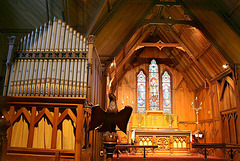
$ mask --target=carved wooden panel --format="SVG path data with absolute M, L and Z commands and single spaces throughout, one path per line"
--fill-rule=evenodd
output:
M 180 131 L 160 130 L 141 130 L 139 131 L 135 131 L 135 144 L 138 145 L 155 145 L 159 146 L 153 152 L 153 149 L 146 149 L 146 152 L 149 153 L 190 153 L 190 138 L 191 132 L 189 131 Z M 143 153 L 143 149 L 137 149 L 136 152 L 139 153 Z

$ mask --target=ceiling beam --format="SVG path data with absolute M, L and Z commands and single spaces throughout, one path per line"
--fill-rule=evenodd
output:
M 201 53 L 196 56 L 196 59 L 198 59 L 209 50 L 212 46 L 211 42 L 210 44 L 209 42 L 204 48 Z
M 165 2 L 161 1 L 163 2 L 159 2 L 155 5 L 158 6 L 177 6 L 175 5 L 179 6 L 181 5 L 177 2 Z
M 221 80 L 228 75 L 233 72 L 231 68 L 229 68 L 227 69 L 213 78 L 210 80 L 210 82 L 211 84 L 215 82 L 216 81 Z M 205 86 L 202 86 L 197 89 L 195 91 L 198 93 L 205 89 Z
M 108 9 L 109 13 L 112 9 L 112 0 L 107 0 Z
M 206 46 L 202 51 L 201 53 L 196 56 L 196 59 L 199 59 L 202 55 L 206 53 L 211 46 L 212 46 L 210 42 L 207 46 L 206 44 Z M 185 72 L 194 62 L 193 61 L 191 62 L 187 65 L 183 71 Z
M 240 5 L 240 0 L 238 0 L 238 1 L 230 11 L 227 16 L 230 16 Z
M 151 4 L 147 9 L 145 13 L 143 15 L 141 19 L 139 20 L 138 21 L 131 29 L 128 33 L 124 38 L 115 49 L 112 54 L 115 56 L 122 50 L 123 46 L 127 45 L 126 44 L 130 39 L 136 32 L 138 29 L 139 28 L 142 26 L 143 26 L 144 20 L 146 16 L 150 13 L 156 4 L 157 2 L 158 1 L 154 0 Z
M 217 41 L 212 35 L 199 20 L 192 12 L 189 8 L 183 1 L 184 0 L 175 0 L 179 3 L 180 3 L 183 9 L 190 17 L 196 24 L 201 31 L 215 47 L 218 49 L 219 53 L 221 53 L 227 61 L 233 70 L 234 68 L 234 61 L 230 58 L 226 52 Z
M 103 9 L 108 0 L 102 0 L 100 4 L 101 5 L 99 5 L 94 18 L 92 19 L 91 23 L 87 32 L 87 36 L 88 35 L 91 33 L 96 22 L 102 12 Z
M 192 26 L 196 26 L 196 25 L 193 21 L 189 20 L 182 20 L 166 19 L 145 19 L 143 23 L 143 25 L 148 24 L 164 25 L 165 24 L 171 25 L 180 24 L 186 24 Z
M 192 53 L 182 40 L 178 37 L 176 32 L 173 30 L 171 26 L 167 25 L 169 30 L 169 31 L 175 39 L 179 42 L 186 52 L 191 59 L 197 67 L 198 70 L 201 75 L 207 79 L 210 80 L 211 78 L 209 74 L 207 72 L 202 66 L 196 59 Z
M 215 81 L 223 79 L 223 78 L 231 73 L 233 73 L 233 70 L 230 68 L 229 68 L 225 70 L 221 73 L 216 76 L 210 80 L 211 83 L 215 82 Z
M 0 29 L 0 33 L 30 33 L 36 29 Z
M 170 59 L 172 55 L 173 59 L 174 57 L 173 62 L 174 63 L 176 67 L 180 72 L 183 76 L 186 81 L 192 90 L 195 90 L 197 87 L 193 81 L 194 80 L 190 79 L 187 73 L 183 71 L 183 70 L 180 66 L 180 64 L 178 60 L 173 53 L 174 50 L 170 50 L 169 48 L 166 48 L 166 50 L 170 51 L 165 53 L 167 54 Z M 171 41 L 170 40 L 166 35 L 166 34 L 163 35 L 167 41 Z M 159 27 L 159 31 L 163 33 L 162 29 L 160 28 Z M 161 37 L 160 35 L 161 34 L 157 32 L 157 34 Z M 184 53 L 182 54 L 185 54 L 185 50 Z
M 196 87 L 192 80 L 188 78 L 190 77 L 183 71 L 178 67 L 179 63 L 174 55 L 173 53 L 172 55 L 172 51 L 169 50 L 169 48 L 166 49 L 170 52 L 166 52 L 166 54 L 170 54 L 168 55 L 169 59 L 171 56 L 171 54 L 174 59 L 172 59 L 173 62 L 180 72 L 184 78 L 184 79 L 188 84 L 193 91 L 194 89 L 195 91 Z
M 158 42 L 156 43 L 141 43 L 137 46 L 135 50 L 137 50 L 144 47 L 156 47 L 160 48 L 167 47 L 180 47 L 182 46 L 178 43 L 168 43 Z
M 119 73 L 120 69 L 122 69 L 124 65 L 131 57 L 134 53 L 137 46 L 145 39 L 148 34 L 149 36 L 150 31 L 150 27 L 148 26 L 145 30 L 141 36 L 137 41 L 135 44 L 129 51 L 124 58 L 124 59 L 121 60 L 120 63 L 117 64 L 116 68 L 116 72 Z
M 95 20 L 95 21 L 92 22 L 94 23 L 91 27 L 90 32 L 89 30 L 88 35 L 90 34 L 97 35 L 97 34 L 101 29 L 107 22 L 114 13 L 116 13 L 116 12 L 121 5 L 123 4 L 124 0 L 119 0 L 115 2 L 113 8 L 112 6 L 112 10 L 102 17 L 104 18 L 100 20 L 98 20 L 98 18 L 100 14 L 100 12 L 98 15 Z M 103 5 L 104 7 L 105 2 Z M 107 0 L 106 0 L 106 2 L 107 4 Z M 99 21 L 98 22 L 98 23 L 95 22 Z
M 114 56 L 106 55 L 99 55 L 100 58 L 114 58 Z

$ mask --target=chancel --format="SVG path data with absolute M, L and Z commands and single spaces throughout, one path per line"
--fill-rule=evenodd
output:
M 239 97 L 240 81 L 240 58 L 239 54 L 240 44 L 240 3 L 236 0 L 221 0 L 217 1 L 199 0 L 70 0 L 55 1 L 51 0 L 41 1 L 20 0 L 16 1 L 1 1 L 0 34 L 0 65 L 0 156 L 2 161 L 28 160 L 67 161 L 143 160 L 231 160 L 240 160 L 239 150 L 240 134 L 240 121 L 239 117 L 240 109 Z M 103 149 L 107 139 L 113 142 L 110 147 L 111 155 Z M 114 115 L 109 116 L 107 111 L 109 107 L 114 107 Z M 94 123 L 93 119 L 100 119 L 98 123 Z M 113 101 L 109 102 L 109 95 Z

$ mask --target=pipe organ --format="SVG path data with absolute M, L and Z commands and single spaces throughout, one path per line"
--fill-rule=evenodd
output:
M 55 18 L 47 24 L 38 28 L 22 38 L 18 44 L 17 52 L 15 54 L 12 63 L 8 81 L 8 85 L 4 85 L 7 89 L 4 95 L 11 96 L 30 96 L 63 97 L 81 97 L 86 98 L 87 94 L 88 80 L 88 39 L 79 33 L 60 19 Z
M 66 159 L 78 161 L 89 160 L 93 157 L 93 160 L 99 160 L 98 151 L 100 151 L 101 145 L 99 141 L 102 136 L 95 133 L 87 133 L 87 123 L 91 112 L 89 108 L 84 108 L 86 101 L 103 106 L 101 99 L 102 85 L 102 76 L 101 63 L 94 45 L 95 35 L 90 35 L 88 39 L 61 20 L 54 17 L 53 20 L 36 29 L 22 38 L 18 43 L 17 48 L 14 46 L 15 36 L 9 36 L 9 47 L 6 65 L 6 73 L 3 92 L 0 103 L 3 108 L 0 108 L 0 113 L 1 119 L 5 119 L 9 121 L 11 125 L 7 131 L 7 135 L 4 144 L 5 150 L 4 154 L 8 157 L 8 160 L 29 160 L 29 158 L 36 160 L 43 158 L 46 160 L 59 160 Z M 90 144 L 98 149 L 94 152 Z M 11 52 L 16 48 L 16 52 Z M 85 127 L 86 131 L 82 131 Z M 93 138 L 99 138 L 94 140 Z

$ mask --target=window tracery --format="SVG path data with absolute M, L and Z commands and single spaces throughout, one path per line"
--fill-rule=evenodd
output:
M 145 113 L 146 107 L 146 77 L 144 73 L 142 72 L 144 71 L 140 71 L 138 75 L 137 76 L 137 112 L 140 113 Z
M 158 65 L 157 65 L 155 60 L 153 59 L 151 62 L 150 66 L 149 64 L 149 109 L 151 110 L 155 110 L 155 111 L 159 109 L 159 80 Z
M 168 72 L 166 71 L 165 70 L 162 76 L 162 94 L 163 106 L 163 110 L 165 113 L 169 113 L 170 115 L 171 111 L 171 78 Z

